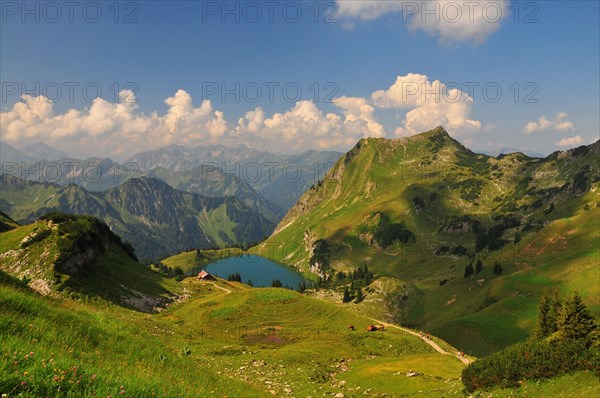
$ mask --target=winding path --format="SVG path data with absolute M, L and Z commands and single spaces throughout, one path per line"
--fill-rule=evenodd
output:
M 422 336 L 417 332 L 413 330 L 393 324 L 390 324 L 373 318 L 369 318 L 378 323 L 385 325 L 386 327 L 390 327 L 398 329 L 418 337 L 428 344 L 438 352 L 442 354 L 449 355 L 458 358 L 463 364 L 467 365 L 472 362 L 467 358 L 458 356 L 454 354 L 448 352 L 443 349 L 435 342 L 425 336 Z
M 213 286 L 226 292 L 226 294 L 230 294 L 231 292 L 231 290 L 220 286 L 216 284 L 217 283 L 210 281 L 206 281 L 209 283 L 213 285 Z

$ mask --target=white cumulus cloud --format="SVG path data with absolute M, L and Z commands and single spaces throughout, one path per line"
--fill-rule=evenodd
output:
M 361 138 L 411 135 L 430 130 L 439 125 L 445 126 L 449 133 L 455 136 L 464 136 L 475 132 L 486 131 L 488 127 L 470 117 L 473 101 L 466 93 L 437 81 L 430 81 L 426 75 L 409 74 L 398 77 L 388 89 L 376 91 L 367 97 L 342 96 L 336 99 L 330 112 L 325 112 L 312 101 L 302 99 L 286 110 L 268 115 L 260 106 L 250 110 L 235 122 L 228 121 L 222 111 L 214 109 L 210 100 L 195 104 L 190 94 L 181 89 L 165 100 L 168 109 L 161 115 L 156 112 L 146 113 L 140 110 L 132 91 L 125 90 L 120 93 L 121 102 L 113 103 L 100 98 L 84 109 L 71 109 L 59 114 L 54 111 L 52 102 L 43 97 L 25 96 L 10 109 L 0 114 L 1 139 L 18 147 L 33 142 L 42 141 L 77 155 L 83 151 L 97 155 L 124 158 L 141 151 L 172 145 L 194 146 L 219 143 L 226 145 L 244 144 L 273 152 L 296 152 L 309 149 L 333 149 L 343 151 L 353 146 Z M 387 132 L 385 127 L 378 119 L 377 111 L 387 108 L 403 119 L 400 126 Z
M 531 121 L 527 123 L 523 130 L 526 134 L 530 134 L 534 132 L 541 131 L 549 130 L 562 131 L 574 131 L 574 124 L 570 121 L 566 119 L 569 114 L 562 112 L 558 112 L 554 117 L 554 118 L 550 120 L 545 116 L 540 117 L 537 121 Z
M 338 8 L 338 14 L 346 27 L 354 27 L 353 21 L 360 20 L 373 20 L 389 14 L 394 14 L 412 30 L 421 30 L 436 36 L 441 43 L 458 42 L 472 42 L 480 45 L 487 37 L 500 28 L 502 21 L 506 19 L 509 14 L 509 0 L 450 1 L 446 0 L 358 0 L 337 0 Z
M 279 152 L 292 150 L 296 151 L 310 149 L 339 149 L 344 150 L 355 144 L 357 140 L 363 137 L 384 136 L 383 126 L 376 122 L 373 116 L 374 109 L 363 99 L 359 98 L 341 97 L 336 105 L 342 110 L 344 117 L 334 113 L 324 113 L 311 101 L 299 101 L 290 109 L 283 113 L 276 113 L 268 118 L 260 107 L 247 112 L 244 116 L 238 120 L 234 137 L 241 142 L 251 141 L 252 145 Z
M 558 141 L 556 144 L 557 147 L 572 147 L 580 144 L 584 141 L 582 136 L 578 135 L 570 137 L 566 137 Z
M 90 107 L 82 110 L 71 109 L 62 114 L 54 114 L 53 103 L 42 96 L 34 97 L 26 95 L 8 111 L 0 113 L 2 139 L 10 143 L 23 145 L 33 140 L 44 141 L 76 153 L 83 149 L 100 149 L 113 155 L 135 152 L 145 148 L 159 147 L 176 143 L 185 144 L 192 144 L 223 136 L 229 128 L 222 113 L 213 109 L 210 101 L 205 101 L 198 107 L 193 106 L 191 96 L 181 89 L 172 97 L 166 98 L 165 103 L 170 106 L 165 115 L 159 116 L 154 112 L 148 115 L 140 111 L 132 91 L 124 90 L 120 93 L 120 103 L 112 103 L 100 98 L 94 101 Z
M 408 109 L 402 126 L 397 128 L 395 133 L 399 136 L 410 135 L 429 130 L 433 127 L 440 125 L 444 126 L 449 133 L 455 136 L 459 136 L 481 131 L 485 128 L 480 121 L 470 119 L 473 101 L 469 95 L 454 87 L 449 87 L 437 80 L 430 83 L 428 76 L 410 73 L 405 76 L 398 76 L 394 84 L 386 90 L 379 90 L 373 93 L 371 97 L 375 105 L 382 108 Z
M 370 137 L 385 137 L 385 132 L 384 128 L 374 117 L 375 108 L 369 104 L 365 98 L 357 97 L 343 97 L 338 98 L 335 103 L 345 116 L 343 123 L 345 130 L 352 133 L 353 136 Z

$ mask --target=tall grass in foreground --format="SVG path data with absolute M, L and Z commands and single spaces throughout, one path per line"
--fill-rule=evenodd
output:
M 40 298 L 4 275 L 0 275 L 0 394 L 29 397 L 141 397 L 230 396 L 261 395 L 248 390 L 248 386 L 229 379 L 225 380 L 199 365 L 193 356 L 182 354 L 164 344 L 170 333 L 144 322 L 144 315 L 121 311 L 112 317 L 95 308 L 71 302 L 56 301 Z M 129 315 L 131 319 L 126 321 L 124 317 Z

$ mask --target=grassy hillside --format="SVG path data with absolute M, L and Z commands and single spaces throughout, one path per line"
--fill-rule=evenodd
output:
M 584 398 L 593 398 L 600 395 L 600 383 L 597 376 L 590 372 L 579 372 L 551 379 L 540 381 L 529 381 L 522 384 L 522 386 L 516 389 L 497 389 L 481 394 L 486 396 L 490 395 L 494 397 L 504 398 L 513 397 L 547 397 Z
M 88 216 L 76 216 L 60 214 L 51 214 L 30 225 L 23 226 L 0 234 L 0 269 L 15 277 L 28 282 L 31 288 L 44 295 L 55 296 L 59 293 L 64 296 L 71 296 L 87 301 L 99 299 L 146 311 L 153 311 L 155 307 L 162 306 L 171 301 L 173 294 L 178 288 L 172 281 L 162 278 L 139 263 L 135 257 L 132 248 L 111 232 L 108 227 L 99 220 Z
M 27 397 L 48 396 L 164 396 L 231 396 L 240 397 L 321 395 L 325 393 L 351 395 L 388 396 L 408 391 L 433 396 L 442 392 L 458 397 L 462 388 L 459 377 L 464 365 L 456 358 L 438 353 L 421 339 L 398 329 L 375 332 L 365 331 L 373 320 L 355 314 L 339 305 L 319 300 L 284 289 L 252 289 L 245 285 L 223 281 L 201 282 L 191 277 L 180 283 L 165 279 L 137 263 L 127 247 L 97 219 L 83 216 L 51 215 L 35 223 L 1 234 L 0 293 L 0 393 Z M 159 313 L 144 313 L 148 308 L 139 304 L 163 305 Z M 176 298 L 169 307 L 151 299 L 160 298 Z M 403 374 L 411 369 L 421 376 L 407 379 Z M 348 329 L 347 324 L 356 326 L 355 332 Z M 365 383 L 365 372 L 369 374 L 369 381 Z
M 14 221 L 8 216 L 2 212 L 0 210 L 0 232 L 4 232 L 15 228 L 18 227 L 18 223 Z
M 460 375 L 465 365 L 453 355 L 456 348 L 438 339 L 425 341 L 412 331 L 387 324 L 384 331 L 368 332 L 366 327 L 377 322 L 358 311 L 351 305 L 320 299 L 285 289 L 265 288 L 255 289 L 243 284 L 221 280 L 204 282 L 191 277 L 179 282 L 165 279 L 136 262 L 130 248 L 97 219 L 84 216 L 51 215 L 35 223 L 0 233 L 0 393 L 10 396 L 37 397 L 41 396 L 70 397 L 112 396 L 139 397 L 174 397 L 365 396 L 376 397 L 417 396 L 421 397 L 464 396 Z M 573 376 L 582 384 L 569 389 L 572 393 L 593 391 L 595 385 L 587 373 Z M 160 311 L 151 312 L 139 303 L 161 306 Z M 187 265 L 189 255 L 185 254 L 173 259 Z M 558 389 L 551 379 L 541 388 Z M 406 377 L 407 372 L 416 372 L 415 377 Z
M 0 272 L 0 364 L 0 393 L 10 396 L 35 397 L 115 397 L 120 396 L 145 398 L 149 396 L 168 397 L 226 396 L 255 397 L 266 395 L 244 383 L 218 374 L 207 367 L 205 362 L 181 354 L 179 349 L 168 344 L 171 334 L 140 313 L 122 310 L 117 307 L 105 308 L 62 299 L 39 296 L 16 280 Z
M 410 392 L 420 392 L 424 396 L 439 396 L 440 392 L 453 396 L 461 396 L 462 386 L 458 377 L 464 365 L 457 358 L 437 353 L 419 338 L 396 329 L 391 329 L 381 332 L 367 332 L 365 328 L 374 321 L 349 312 L 341 306 L 312 298 L 284 289 L 253 289 L 238 283 L 219 281 L 213 284 L 188 279 L 182 282 L 191 295 L 190 299 L 180 305 L 175 306 L 155 317 L 162 327 L 172 329 L 171 343 L 189 349 L 191 359 L 210 358 L 206 362 L 212 370 L 247 383 L 269 395 L 280 396 L 321 396 L 325 394 L 392 396 Z M 411 369 L 421 373 L 420 377 L 408 378 L 403 374 Z M 355 331 L 347 330 L 348 323 L 356 327 Z
M 464 366 L 455 356 L 441 354 L 417 337 L 390 326 L 385 331 L 367 332 L 365 328 L 372 320 L 349 312 L 343 306 L 316 299 L 283 289 L 252 289 L 240 284 L 222 281 L 200 282 L 192 278 L 182 281 L 189 298 L 159 313 L 150 315 L 115 307 L 107 307 L 60 298 L 42 297 L 2 272 L 0 276 L 0 303 L 4 311 L 0 312 L 0 392 L 27 397 L 56 396 L 196 397 L 341 396 L 397 397 L 402 396 L 437 397 L 465 397 L 459 377 Z M 579 373 L 541 382 L 527 382 L 517 389 L 493 391 L 494 396 L 540 396 L 563 389 L 567 396 L 580 397 L 593 396 L 598 390 L 597 377 L 587 373 Z M 408 371 L 419 372 L 417 377 L 405 377 Z M 357 330 L 346 329 L 352 323 Z
M 272 236 L 250 251 L 294 266 L 309 276 L 332 274 L 338 270 L 348 271 L 366 263 L 376 274 L 404 281 L 385 293 L 391 319 L 426 329 L 478 354 L 485 354 L 524 338 L 539 295 L 546 289 L 580 290 L 591 307 L 598 313 L 599 285 L 590 283 L 599 273 L 600 170 L 597 163 L 600 143 L 553 154 L 544 159 L 530 158 L 521 154 L 504 155 L 497 158 L 473 153 L 451 138 L 441 127 L 429 132 L 403 139 L 363 139 L 334 166 L 321 182 L 305 193 L 276 228 Z M 471 262 L 474 268 L 479 258 L 484 268 L 464 279 L 465 266 Z M 500 276 L 492 272 L 495 261 L 500 261 L 503 271 Z

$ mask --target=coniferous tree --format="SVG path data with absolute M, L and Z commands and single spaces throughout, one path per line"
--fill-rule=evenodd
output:
M 356 279 L 363 279 L 364 277 L 364 273 L 362 267 L 359 267 L 357 271 L 357 274 Z
M 533 335 L 533 339 L 542 339 L 548 336 L 554 332 L 554 323 L 550 299 L 547 294 L 543 294 L 541 298 L 538 312 L 537 323 Z
M 343 300 L 342 298 L 343 303 L 346 303 L 351 301 L 351 298 L 350 293 L 347 286 L 346 288 L 345 286 L 343 294 Z
M 283 285 L 281 281 L 277 279 L 273 279 L 272 282 L 272 287 L 279 288 L 283 287 Z
M 307 286 L 305 281 L 302 281 L 299 283 L 298 290 L 300 293 L 304 293 L 306 290 Z
M 464 276 L 464 278 L 466 278 L 472 274 L 474 273 L 474 269 L 471 263 L 468 263 L 465 269 Z
M 363 301 L 364 299 L 363 293 L 361 288 L 358 288 L 357 292 L 356 293 L 355 303 L 359 303 Z
M 577 292 L 574 292 L 572 296 L 562 305 L 557 321 L 557 328 L 561 338 L 569 340 L 587 339 L 591 337 L 597 326 L 594 318 L 590 313 Z
M 496 261 L 495 260 L 493 271 L 495 275 L 499 275 L 502 274 L 503 270 L 501 265 L 500 262 Z
M 253 287 L 253 283 L 252 280 L 249 279 L 246 283 L 247 285 Z
M 483 268 L 483 264 L 481 260 L 482 259 L 478 259 L 476 265 L 476 273 L 479 273 Z
M 552 333 L 557 332 L 557 323 L 560 312 L 562 307 L 562 303 L 558 295 L 558 292 L 555 291 L 551 300 L 550 305 L 551 310 L 549 320 L 549 325 Z

